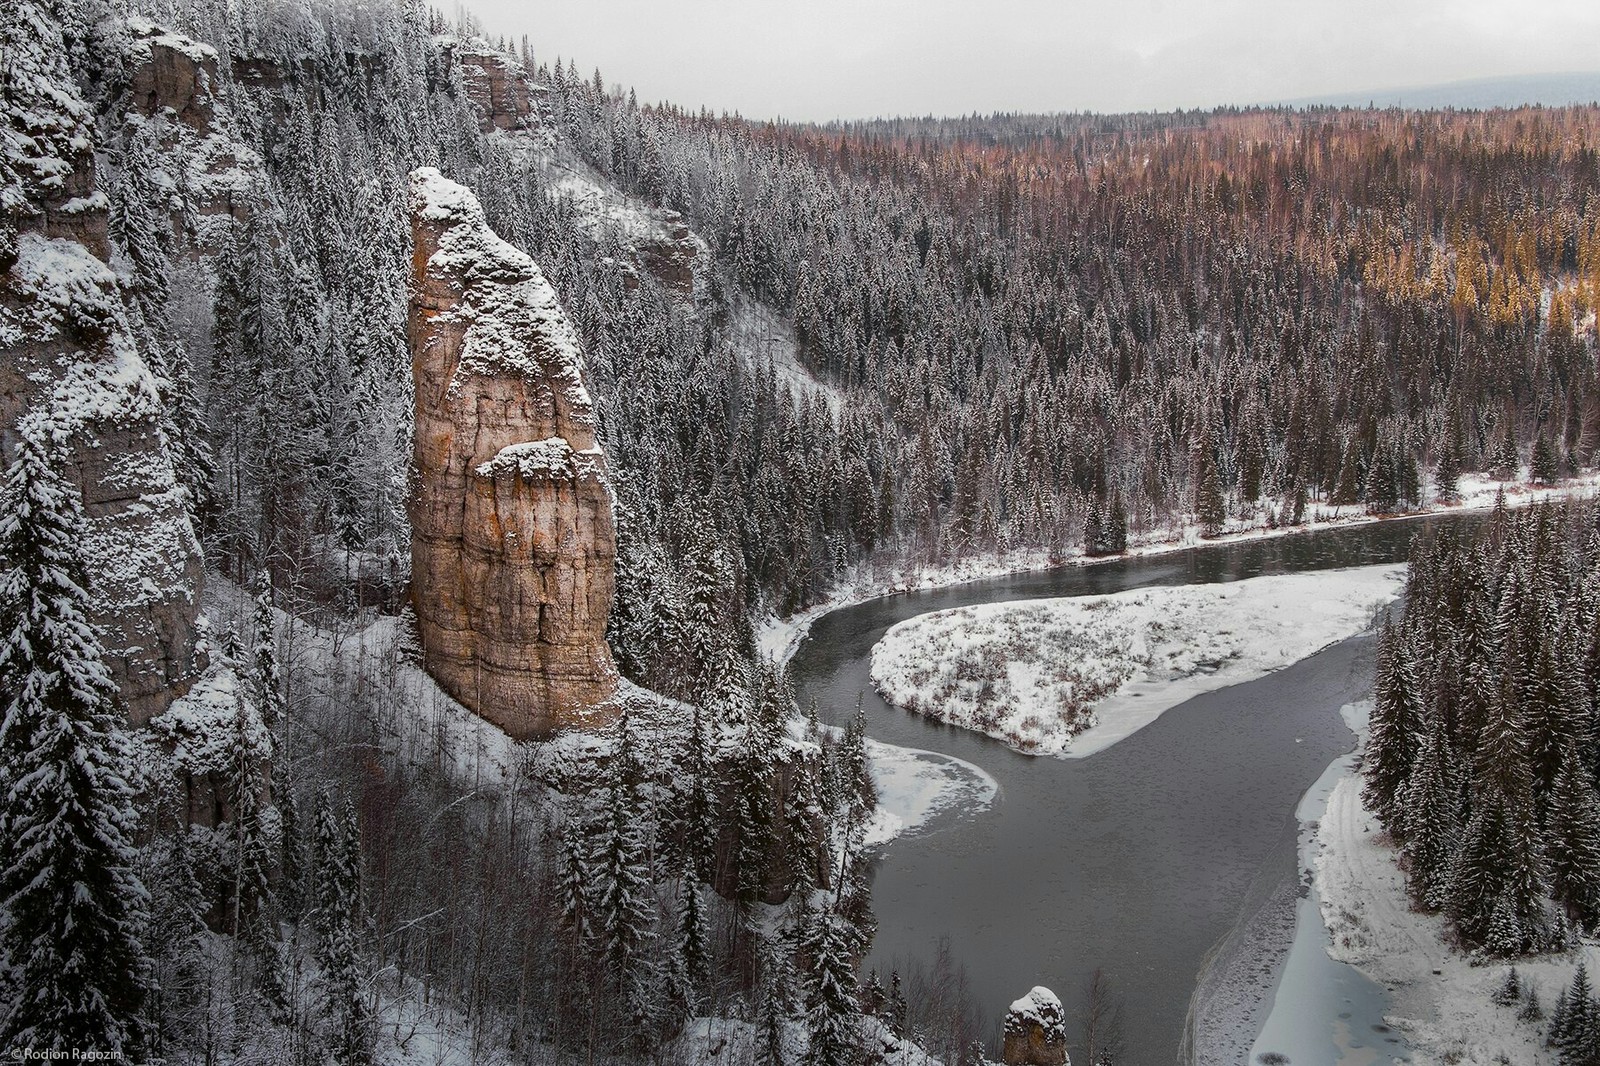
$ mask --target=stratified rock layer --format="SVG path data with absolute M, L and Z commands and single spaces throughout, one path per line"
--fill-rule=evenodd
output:
M 614 592 L 615 533 L 613 499 L 582 374 L 582 349 L 552 290 L 530 258 L 493 235 L 473 194 L 428 167 L 412 174 L 413 280 L 408 328 L 415 383 L 415 485 L 411 503 L 413 597 L 427 669 L 450 695 L 517 738 L 544 735 L 559 729 L 603 724 L 610 712 L 595 707 L 615 692 L 616 672 L 603 634 Z
M 35 34 L 12 58 L 20 98 L 5 110 L 0 140 L 14 147 L 9 178 L 0 177 L 0 461 L 9 462 L 22 432 L 47 440 L 81 492 L 88 525 L 81 546 L 106 659 L 132 722 L 140 725 L 165 709 L 192 681 L 198 596 L 203 579 L 203 561 L 174 472 L 156 380 L 138 350 L 116 277 L 108 265 L 107 198 L 96 187 L 90 118 L 68 72 L 59 31 L 36 4 L 23 0 L 14 15 Z

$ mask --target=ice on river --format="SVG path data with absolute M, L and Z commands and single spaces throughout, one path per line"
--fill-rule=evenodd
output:
M 987 734 L 1023 752 L 1073 758 L 1099 752 L 1156 720 L 1162 713 L 1200 693 L 1245 682 L 1291 664 L 1368 628 L 1377 610 L 1401 592 L 1406 567 L 1385 565 L 1251 578 L 1229 583 L 1135 589 L 1108 595 L 987 604 L 925 614 L 893 626 L 872 651 L 871 678 L 884 698 L 897 706 Z
M 865 743 L 880 801 L 866 832 L 866 843 L 871 847 L 920 830 L 941 813 L 952 810 L 967 816 L 988 806 L 998 793 L 998 785 L 990 775 L 968 762 L 938 753 L 882 743 L 869 738 Z

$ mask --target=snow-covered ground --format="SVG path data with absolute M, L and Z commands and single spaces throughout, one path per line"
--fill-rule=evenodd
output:
M 955 725 L 976 729 L 1026 753 L 1081 757 L 1101 751 L 1197 694 L 1260 677 L 1367 628 L 1377 608 L 1393 599 L 1401 589 L 1405 566 L 1391 565 L 1250 578 L 1232 583 L 1138 589 L 1109 595 L 987 604 L 925 614 L 893 626 L 873 650 L 871 677 L 889 702 Z
M 1302 534 L 1382 521 L 1407 521 L 1436 515 L 1491 509 L 1502 490 L 1508 508 L 1561 499 L 1600 495 L 1600 471 L 1593 471 L 1550 487 L 1535 487 L 1524 479 L 1503 482 L 1474 474 L 1463 475 L 1458 483 L 1459 499 L 1451 503 L 1439 503 L 1402 516 L 1371 516 L 1357 507 L 1313 507 L 1303 525 L 1272 528 L 1235 521 L 1221 537 L 1202 539 L 1198 526 L 1187 524 L 1134 536 L 1124 556 L 1087 557 L 1076 551 L 1060 554 L 1038 549 L 1018 550 L 934 564 L 881 563 L 862 566 L 843 577 L 823 602 L 788 617 L 767 616 L 757 621 L 756 635 L 759 651 L 770 660 L 786 664 L 806 637 L 813 622 L 832 611 L 884 597 L 953 586 L 976 581 L 1070 565 L 1094 565 L 1128 557 L 1156 556 L 1205 546 Z
M 792 321 L 761 302 L 740 296 L 734 298 L 730 320 L 730 331 L 737 349 L 747 365 L 764 365 L 770 361 L 779 385 L 787 385 L 796 398 L 816 393 L 822 396 L 836 420 L 843 405 L 843 394 L 833 385 L 816 377 L 799 360 Z
M 1389 1023 L 1408 1040 L 1416 1063 L 1503 1064 L 1534 1066 L 1557 1063 L 1558 1055 L 1544 1046 L 1544 1024 L 1518 1021 L 1517 1007 L 1496 1005 L 1490 997 L 1505 979 L 1505 964 L 1478 965 L 1446 943 L 1447 925 L 1445 918 L 1412 910 L 1393 848 L 1361 801 L 1361 778 L 1351 770 L 1334 785 L 1317 832 L 1316 876 L 1323 918 L 1330 937 L 1329 955 L 1351 964 L 1390 991 Z M 1579 951 L 1515 962 L 1524 987 L 1532 983 L 1547 1013 L 1570 981 L 1580 956 L 1593 973 L 1600 964 L 1600 946 L 1587 942 Z M 1347 719 L 1360 736 L 1365 733 L 1364 709 L 1350 708 Z

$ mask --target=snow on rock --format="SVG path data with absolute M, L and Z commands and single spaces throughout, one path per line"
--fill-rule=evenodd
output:
M 986 733 L 1025 753 L 1081 757 L 1110 746 L 1196 694 L 1254 679 L 1365 629 L 1377 607 L 1398 595 L 1406 567 L 1395 565 L 1262 577 L 1224 584 L 1139 589 L 1110 595 L 988 604 L 921 615 L 892 627 L 872 652 L 871 680 L 887 700 L 903 708 Z
M 463 92 L 479 110 L 481 130 L 486 133 L 494 131 L 538 131 L 542 121 L 538 96 L 547 90 L 532 81 L 524 65 L 513 55 L 500 51 L 478 36 L 467 39 L 442 33 L 433 38 L 443 75 L 449 76 L 453 63 L 460 73 Z
M 263 160 L 240 133 L 233 100 L 223 94 L 227 84 L 219 72 L 220 57 L 213 47 L 134 15 L 124 22 L 126 45 L 123 61 L 130 77 L 118 132 L 124 147 L 139 141 L 155 149 L 146 162 L 146 179 L 156 187 L 170 191 L 169 205 L 175 231 L 184 234 L 195 251 L 210 255 L 222 251 L 233 224 L 256 210 L 266 178 Z
M 532 259 L 491 231 L 477 198 L 465 187 L 444 177 L 438 170 L 427 166 L 412 173 L 411 206 L 414 225 L 431 238 L 417 245 L 419 257 L 426 248 L 429 253 L 413 266 L 416 279 L 428 279 L 428 319 L 462 327 L 449 388 L 464 388 L 466 377 L 521 373 L 547 381 L 562 416 L 590 429 L 578 447 L 593 447 L 593 407 L 582 377 L 585 363 L 579 338 L 559 303 L 557 294 Z
M 92 154 L 94 139 L 92 116 L 71 76 L 57 11 L 34 0 L 7 0 L 4 15 L 5 27 L 6 101 L 0 112 L 0 271 L 8 265 L 6 252 L 17 229 L 32 230 L 48 235 L 95 241 L 91 250 L 103 257 L 107 254 L 102 197 L 97 198 Z M 102 204 L 97 227 L 92 210 L 85 219 L 84 205 Z
M 627 269 L 641 268 L 678 294 L 696 301 L 706 294 L 711 255 L 710 246 L 689 228 L 676 211 L 650 206 L 626 194 L 578 160 L 563 161 L 546 160 L 550 197 L 569 204 L 581 229 L 597 243 L 613 242 L 626 251 L 631 262 Z M 636 277 L 628 284 L 637 285 Z
M 272 754 L 272 738 L 235 667 L 219 656 L 212 661 L 187 692 L 149 722 L 148 736 L 162 754 L 164 771 L 170 771 L 172 779 L 158 782 L 159 787 L 180 789 L 189 825 L 214 827 L 232 818 L 232 771 L 241 742 L 253 760 L 263 766 Z M 263 777 L 261 788 L 265 796 L 266 783 Z
M 1050 989 L 1036 985 L 1029 993 L 1011 1004 L 1003 1023 L 1004 1048 L 1002 1061 L 1009 1066 L 1063 1066 L 1068 1062 L 1063 1009 L 1059 999 Z
M 430 167 L 411 176 L 410 203 L 414 249 L 408 334 L 414 382 L 416 489 L 411 498 L 413 596 L 426 667 L 452 697 L 522 740 L 569 727 L 588 728 L 610 720 L 598 711 L 617 688 L 617 675 L 604 634 L 613 596 L 616 546 L 614 498 L 596 436 L 594 406 L 583 380 L 584 360 L 578 337 L 548 282 L 531 259 L 492 232 L 473 193 Z
M 561 479 L 577 477 L 605 477 L 602 453 L 598 447 L 575 452 L 564 438 L 555 437 L 544 440 L 508 445 L 487 462 L 478 466 L 474 472 L 480 477 L 519 476 L 526 479 Z
M 170 745 L 170 756 L 178 768 L 193 776 L 226 772 L 233 761 L 235 745 L 242 736 L 257 759 L 270 755 L 271 740 L 252 699 L 243 690 L 244 683 L 234 668 L 223 659 L 209 665 L 187 694 L 179 698 L 163 713 L 150 721 L 150 731 Z
M 137 725 L 164 708 L 191 673 L 197 591 L 203 579 L 200 548 L 189 521 L 162 426 L 162 409 L 154 378 L 135 346 L 114 273 L 83 241 L 25 231 L 15 240 L 16 257 L 0 283 L 0 341 L 8 355 L 0 364 L 0 451 L 7 460 L 18 432 L 48 436 L 82 494 L 88 528 L 81 546 L 108 661 L 132 721 Z

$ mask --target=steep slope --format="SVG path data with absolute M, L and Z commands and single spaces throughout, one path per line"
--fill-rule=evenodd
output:
M 591 709 L 615 690 L 617 675 L 604 634 L 615 586 L 616 537 L 613 502 L 576 335 L 535 263 L 491 232 L 476 199 L 465 188 L 424 167 L 412 175 L 413 287 L 408 331 L 416 380 L 415 486 L 411 509 L 413 593 L 427 668 L 451 695 L 518 738 L 547 733 L 565 726 L 598 724 L 608 712 Z
M 8 60 L 8 88 L 24 105 L 5 109 L 0 171 L 0 350 L 0 449 L 8 458 L 22 432 L 48 437 L 81 490 L 90 528 L 84 549 L 107 656 L 131 720 L 139 725 L 164 709 L 191 679 L 202 558 L 175 474 L 156 380 L 139 352 L 116 274 L 108 266 L 107 198 L 97 188 L 89 115 L 66 65 L 59 26 L 26 2 L 12 7 L 5 17 L 26 28 L 34 43 Z

